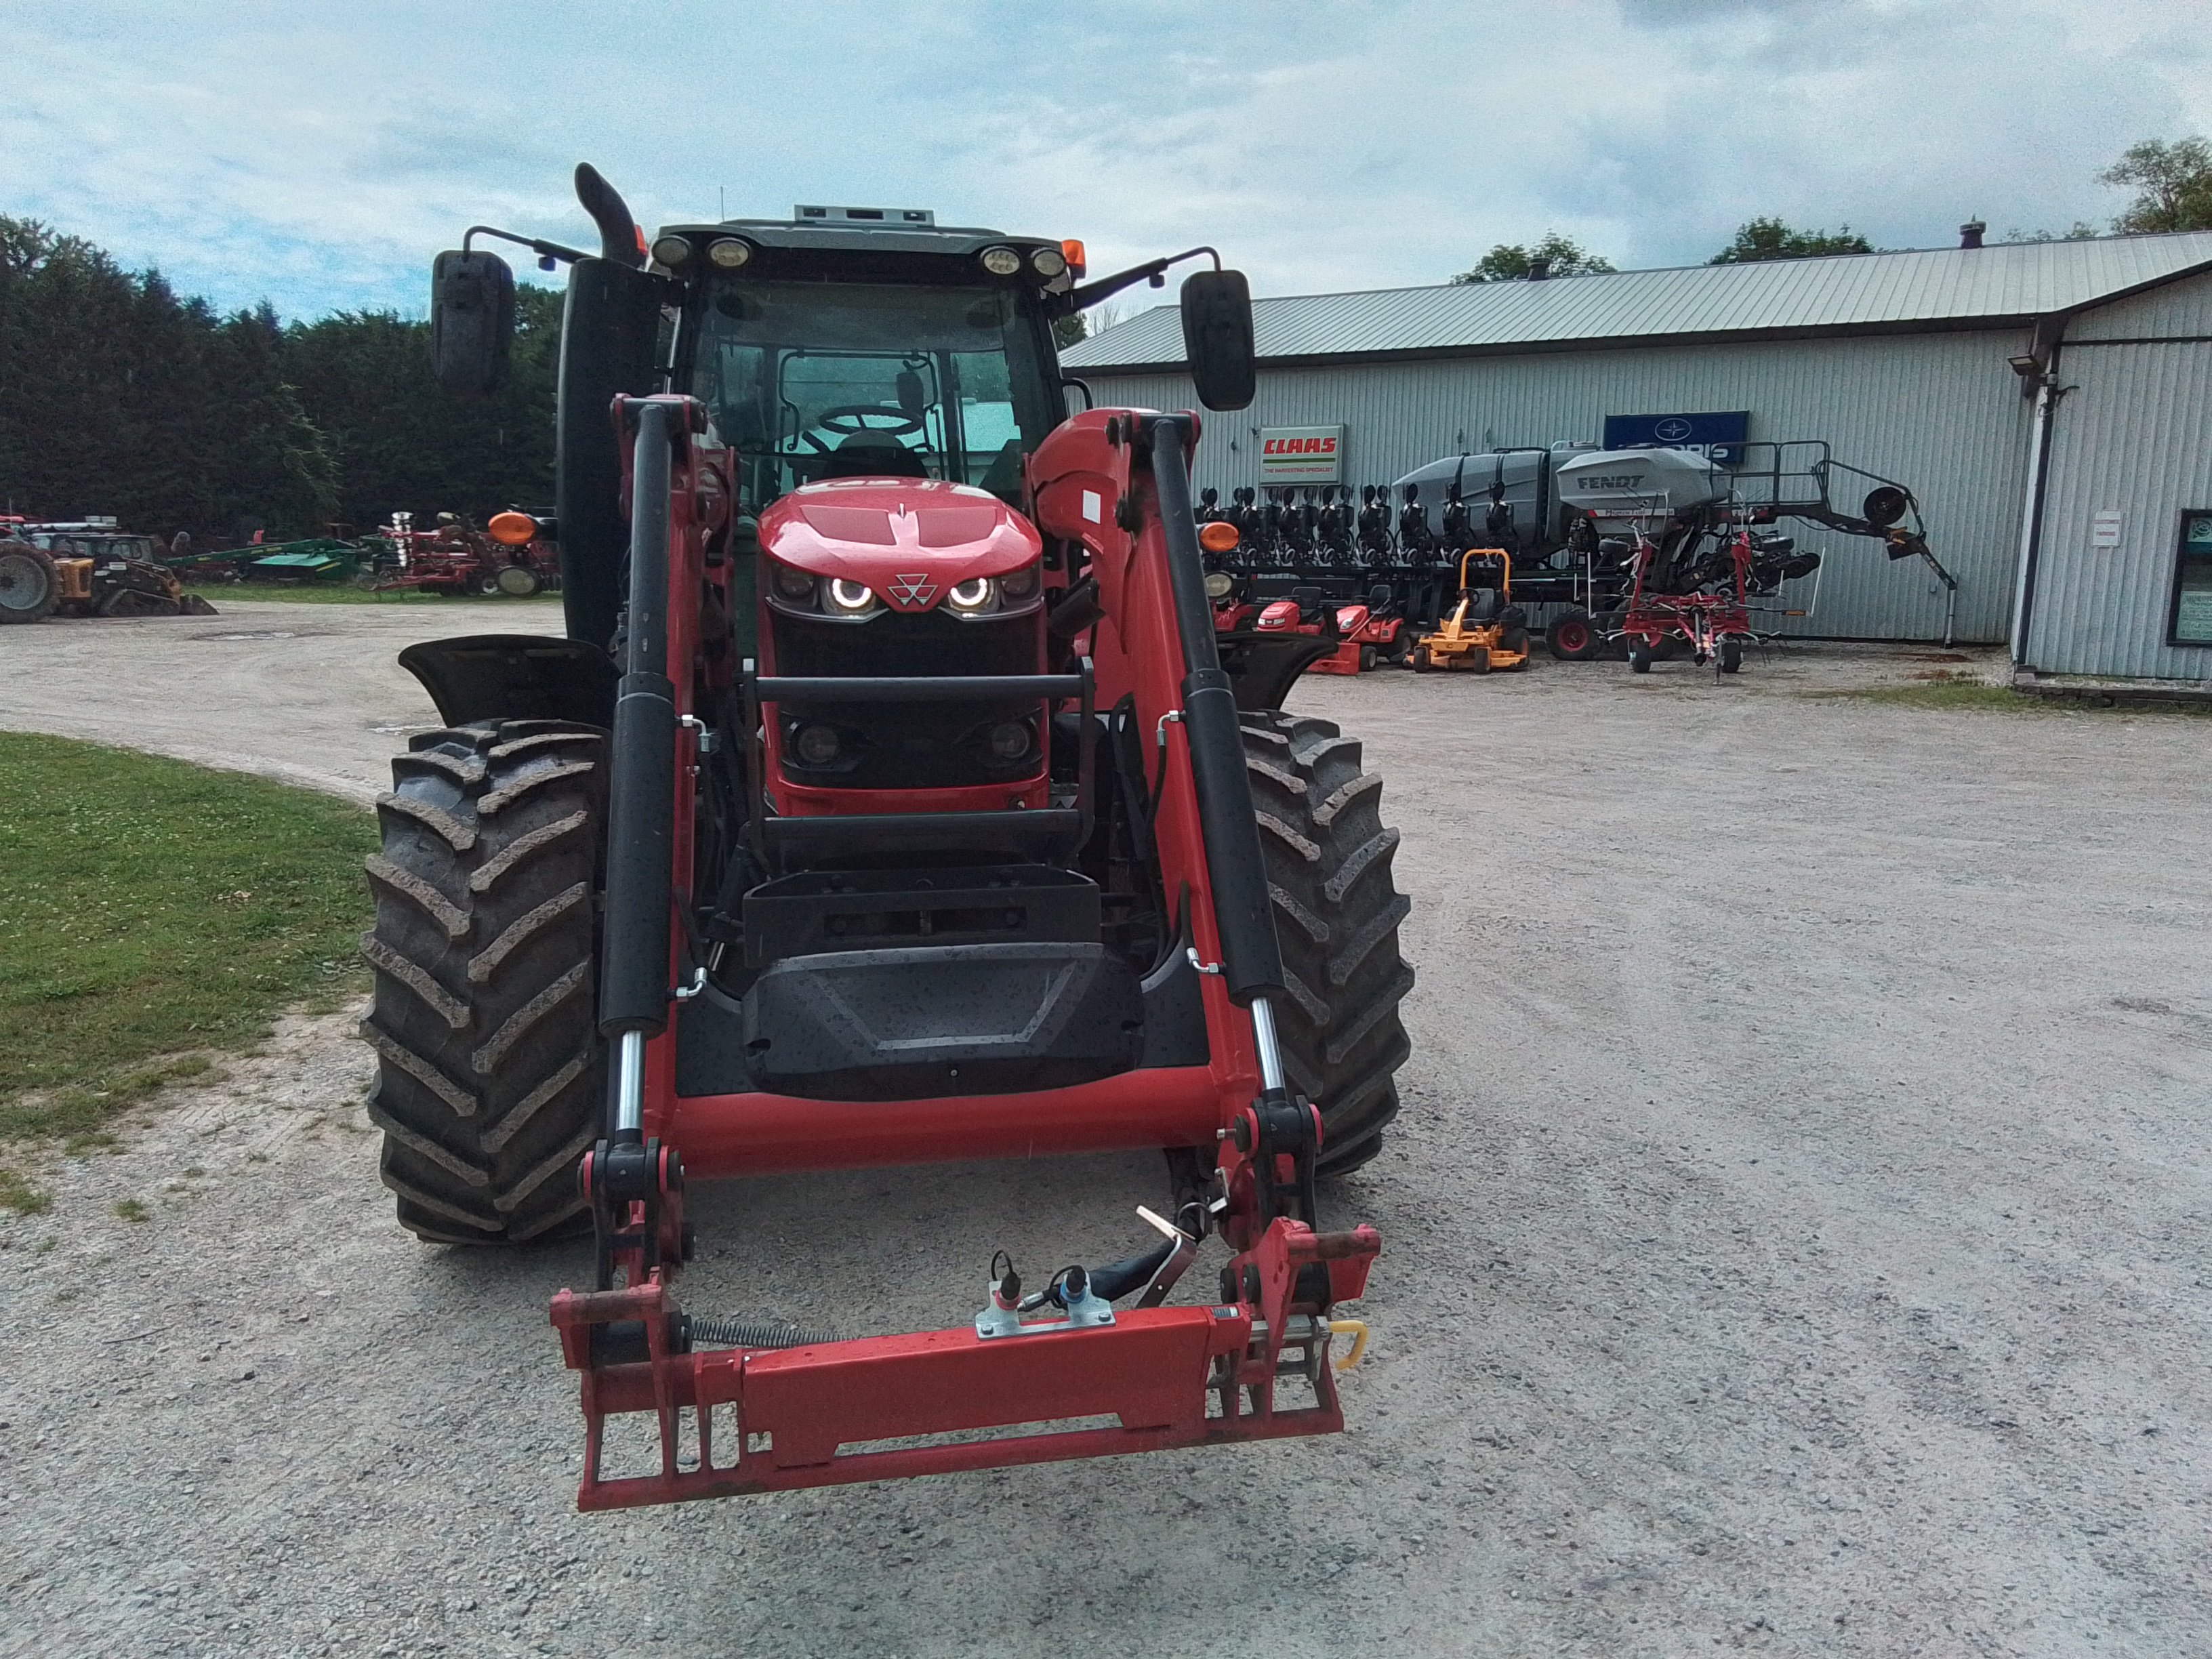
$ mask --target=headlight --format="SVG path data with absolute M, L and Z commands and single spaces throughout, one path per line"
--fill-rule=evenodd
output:
M 1036 592 L 1038 580 L 1038 567 L 1033 564 L 1003 574 L 997 579 L 1001 597 L 1009 601 L 1026 600 Z
M 947 602 L 953 610 L 958 612 L 974 614 L 991 609 L 996 596 L 996 583 L 988 577 L 978 577 L 954 585 L 948 592 Z
M 811 607 L 816 603 L 817 580 L 814 575 L 790 566 L 778 564 L 774 567 L 773 580 L 776 596 L 787 603 Z
M 877 608 L 878 602 L 873 592 L 864 584 L 842 579 L 835 579 L 829 585 L 829 597 L 833 609 L 851 615 L 862 614 Z
M 1057 276 L 1066 269 L 1066 259 L 1059 249 L 1044 247 L 1035 250 L 1030 257 L 1031 267 L 1039 274 L 1048 278 Z
M 745 264 L 751 258 L 752 249 L 749 243 L 736 238 L 720 238 L 711 243 L 708 250 L 708 257 L 714 264 L 723 270 L 735 270 Z
M 1207 575 L 1205 581 L 1205 590 L 1209 599 L 1217 600 L 1228 597 L 1233 590 L 1233 580 L 1226 573 L 1215 572 Z
M 1031 739 L 1030 727 L 1025 721 L 1010 720 L 994 726 L 988 735 L 988 746 L 994 758 L 1006 762 L 1019 760 L 1029 753 Z
M 997 246 L 985 250 L 981 256 L 981 261 L 985 270 L 994 276 L 1008 276 L 1017 274 L 1022 267 L 1021 257 L 1013 248 Z
M 665 268 L 674 270 L 687 263 L 693 252 L 688 238 L 669 235 L 659 238 L 651 245 L 652 258 Z

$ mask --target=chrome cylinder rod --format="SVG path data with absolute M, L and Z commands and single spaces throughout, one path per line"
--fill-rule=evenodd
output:
M 1271 1093 L 1285 1090 L 1285 1082 L 1279 1041 L 1270 1001 L 1266 996 L 1255 996 L 1249 1005 L 1258 1054 L 1263 1092 Z
M 646 1035 L 641 1030 L 625 1030 L 617 1036 L 616 1121 L 617 1133 L 642 1131 L 643 1060 Z

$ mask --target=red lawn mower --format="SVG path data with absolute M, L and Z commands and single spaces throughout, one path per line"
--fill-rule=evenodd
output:
M 599 254 L 511 237 L 573 267 L 562 345 L 558 522 L 568 638 L 496 635 L 416 645 L 402 654 L 447 722 L 396 760 L 372 882 L 375 1117 L 400 1223 L 430 1242 L 483 1245 L 588 1236 L 593 1277 L 551 1307 L 586 1419 L 580 1506 L 597 1509 L 1338 1430 L 1345 1419 L 1334 1375 L 1365 1338 L 1345 1316 L 1381 1247 L 1372 1228 L 1321 1229 L 1315 1182 L 1372 1158 L 1398 1104 L 1392 1076 L 1407 1054 L 1393 848 L 1356 741 L 1277 706 L 1312 641 L 1217 639 L 1188 486 L 1198 416 L 1105 408 L 1066 415 L 1052 324 L 1206 249 L 1084 283 L 1081 245 L 937 226 L 927 211 L 808 207 L 793 218 L 673 226 L 647 244 L 612 188 L 586 166 L 577 191 L 600 228 Z M 1141 1249 L 1037 1280 L 976 1241 L 982 1307 L 945 1328 L 837 1340 L 681 1310 L 687 1181 L 714 1176 L 1134 1148 L 1165 1153 L 1169 1189 Z M 432 330 L 441 380 L 467 393 L 497 383 L 514 311 L 507 266 L 466 244 L 436 261 Z M 1216 260 L 1180 294 L 1192 374 L 1208 409 L 1243 408 L 1254 386 L 1246 283 Z M 625 1472 L 602 1464 L 604 1425 L 627 1413 L 658 1425 L 650 1466 Z M 1221 1261 L 1198 1296 L 1173 1299 L 1211 1238 Z

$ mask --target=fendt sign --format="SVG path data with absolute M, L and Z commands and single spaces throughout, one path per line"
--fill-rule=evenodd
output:
M 1342 464 L 1345 428 L 1340 425 L 1261 429 L 1259 479 L 1262 485 L 1291 483 L 1335 483 L 1343 481 Z

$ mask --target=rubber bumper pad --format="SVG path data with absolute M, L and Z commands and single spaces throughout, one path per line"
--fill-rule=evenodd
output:
M 908 947 L 786 957 L 766 970 L 744 998 L 744 1033 L 747 1068 L 754 1087 L 766 1091 L 818 1100 L 882 1101 L 1009 1093 L 1075 1085 L 1135 1068 L 1142 1054 L 1145 1026 L 1139 977 L 1097 943 L 1028 941 L 1018 943 Z

